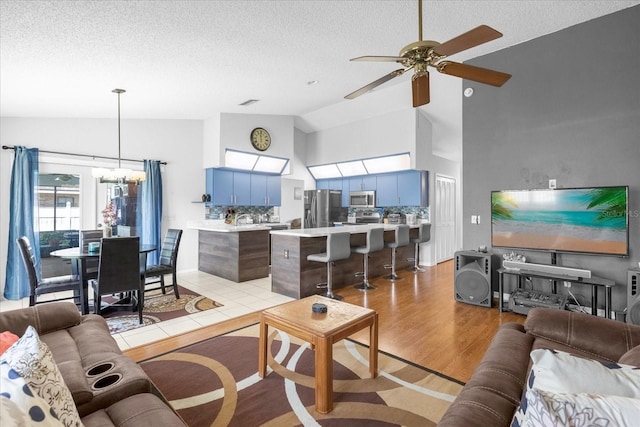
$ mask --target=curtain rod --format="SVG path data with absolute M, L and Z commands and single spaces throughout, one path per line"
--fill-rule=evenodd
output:
M 51 154 L 56 154 L 70 156 L 83 157 L 97 159 L 118 160 L 120 159 L 113 157 L 103 156 L 72 153 L 61 152 L 44 150 L 39 150 L 39 152 Z M 132 162 L 143 162 L 143 160 L 131 159 L 127 159 L 123 158 L 119 160 L 121 160 Z M 10 149 L 15 151 L 15 146 L 9 146 L 3 145 L 2 148 L 4 150 Z M 159 162 L 163 165 L 167 165 L 167 162 Z

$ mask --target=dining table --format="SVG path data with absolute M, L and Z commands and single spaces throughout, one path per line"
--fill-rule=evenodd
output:
M 81 310 L 82 314 L 89 314 L 90 307 L 88 297 L 88 284 L 89 280 L 87 276 L 87 260 L 90 259 L 100 257 L 100 251 L 89 251 L 80 247 L 72 247 L 53 251 L 49 255 L 65 259 L 69 259 L 72 263 L 72 268 L 78 275 L 81 283 L 80 294 Z M 141 256 L 140 261 L 141 265 L 146 265 L 146 255 L 151 252 L 157 250 L 157 246 L 149 244 L 141 244 L 139 252 Z

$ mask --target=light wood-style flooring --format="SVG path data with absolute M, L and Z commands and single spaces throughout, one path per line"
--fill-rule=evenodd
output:
M 408 271 L 398 272 L 404 279 L 394 283 L 380 278 L 370 280 L 378 289 L 363 292 L 350 287 L 336 291 L 347 302 L 375 309 L 379 314 L 379 349 L 464 382 L 468 381 L 473 371 L 480 361 L 495 331 L 502 323 L 511 322 L 524 323 L 525 316 L 507 312 L 500 313 L 495 306 L 491 308 L 480 307 L 455 301 L 453 295 L 454 274 L 452 260 L 433 267 L 427 267 L 425 272 L 415 274 Z M 125 351 L 133 360 L 140 361 L 259 321 L 259 313 L 255 313 Z M 351 337 L 368 345 L 368 332 L 364 331 Z

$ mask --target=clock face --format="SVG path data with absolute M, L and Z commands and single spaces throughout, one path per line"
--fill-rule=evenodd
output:
M 250 139 L 252 144 L 254 148 L 260 151 L 266 151 L 270 146 L 271 142 L 271 138 L 269 133 L 265 129 L 261 128 L 255 128 L 251 133 Z

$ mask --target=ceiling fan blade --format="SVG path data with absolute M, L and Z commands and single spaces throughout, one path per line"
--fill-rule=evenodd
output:
M 482 25 L 445 42 L 434 48 L 435 53 L 439 55 L 449 56 L 462 51 L 496 39 L 502 37 L 502 33 L 486 25 Z
M 390 80 L 395 77 L 402 75 L 402 74 L 409 69 L 398 69 L 378 79 L 355 91 L 345 96 L 346 99 L 353 99 L 366 93 L 378 86 Z
M 381 62 L 400 62 L 406 60 L 406 58 L 397 56 L 360 56 L 362 57 L 358 57 L 350 59 L 350 61 L 360 61 Z
M 426 70 L 425 72 L 418 74 L 414 75 L 412 79 L 412 90 L 413 108 L 428 104 L 430 101 L 429 74 Z
M 494 86 L 500 87 L 511 78 L 512 75 L 488 69 L 450 61 L 444 61 L 437 64 L 437 70 L 442 73 Z

